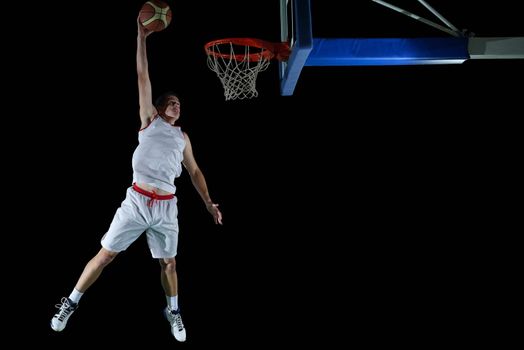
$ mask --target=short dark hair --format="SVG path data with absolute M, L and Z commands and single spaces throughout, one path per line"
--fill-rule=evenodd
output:
M 156 99 L 154 103 L 154 105 L 157 109 L 158 110 L 164 110 L 164 109 L 169 98 L 173 96 L 178 98 L 180 101 L 180 97 L 179 94 L 173 91 L 169 91 L 162 94 L 158 97 Z

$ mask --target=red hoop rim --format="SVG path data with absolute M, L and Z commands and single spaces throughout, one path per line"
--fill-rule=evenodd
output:
M 242 54 L 237 54 L 233 55 L 225 53 L 220 53 L 213 50 L 212 47 L 217 45 L 228 44 L 232 44 L 242 46 L 250 46 L 265 50 L 247 55 L 249 61 L 254 62 L 258 61 L 262 58 L 269 60 L 273 58 L 281 59 L 281 57 L 286 57 L 286 54 L 289 50 L 287 43 L 274 43 L 254 38 L 222 38 L 224 39 L 219 39 L 208 42 L 204 47 L 207 55 L 229 59 L 234 59 L 238 61 L 242 61 L 246 60 L 246 55 Z

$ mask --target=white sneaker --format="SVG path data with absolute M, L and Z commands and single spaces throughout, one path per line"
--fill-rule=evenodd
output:
M 171 327 L 171 331 L 176 340 L 183 343 L 186 339 L 186 331 L 181 317 L 180 310 L 172 311 L 169 307 L 165 307 L 164 314 L 166 318 L 170 323 Z
M 72 302 L 69 298 L 63 297 L 60 304 L 56 304 L 55 307 L 59 308 L 59 310 L 54 316 L 51 321 L 51 327 L 54 331 L 61 332 L 65 327 L 69 318 L 76 309 L 77 309 L 78 305 Z

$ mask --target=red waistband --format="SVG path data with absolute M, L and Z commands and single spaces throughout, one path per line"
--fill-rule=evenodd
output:
M 160 195 L 154 192 L 150 192 L 143 189 L 137 186 L 135 182 L 133 185 L 133 189 L 137 192 L 150 198 L 154 200 L 167 200 L 172 199 L 176 196 L 174 194 L 162 195 Z

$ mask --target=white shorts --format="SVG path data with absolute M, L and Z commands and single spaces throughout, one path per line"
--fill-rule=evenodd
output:
M 135 186 L 127 188 L 126 197 L 117 210 L 107 233 L 102 237 L 101 242 L 102 246 L 109 251 L 118 252 L 126 250 L 144 231 L 146 232 L 147 240 L 153 258 L 171 258 L 176 256 L 178 240 L 177 199 L 174 195 L 168 196 L 160 196 L 137 187 Z

